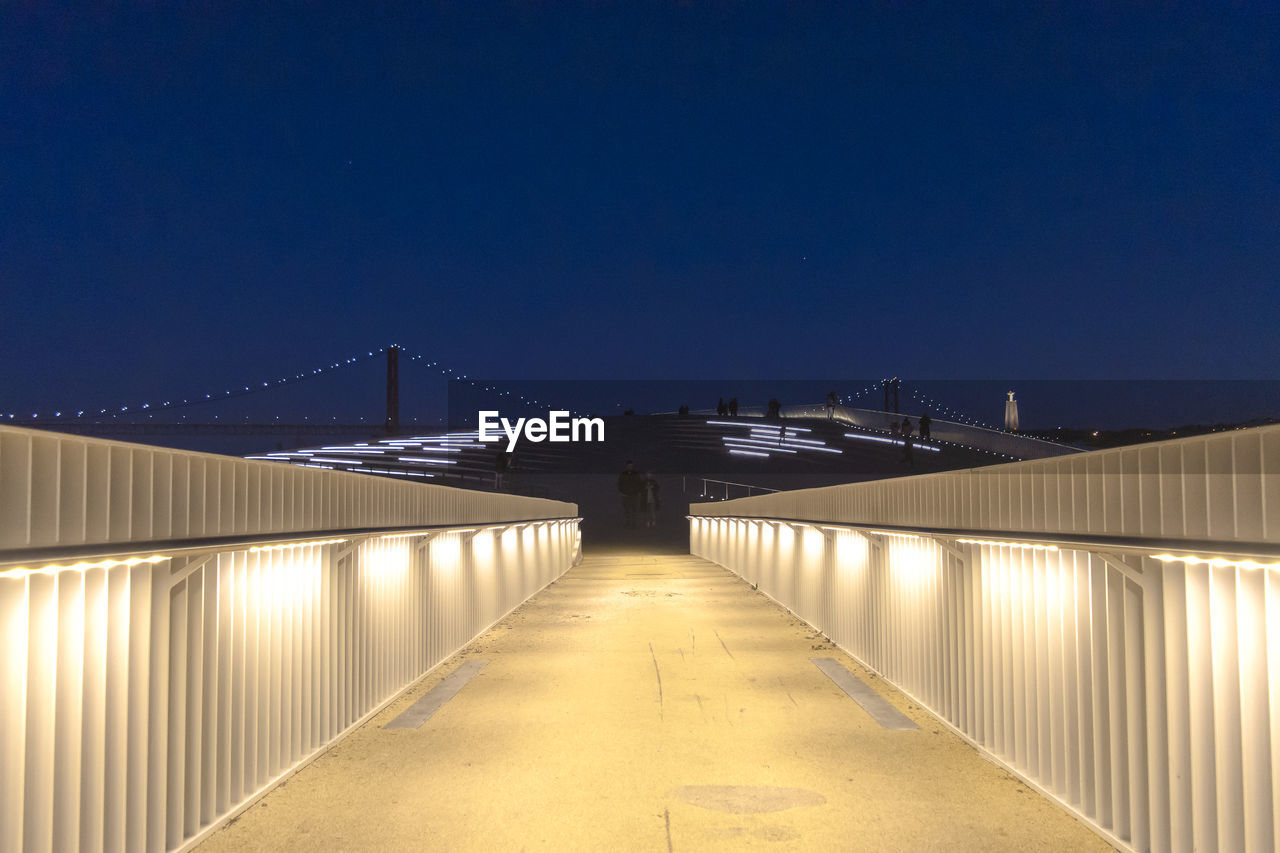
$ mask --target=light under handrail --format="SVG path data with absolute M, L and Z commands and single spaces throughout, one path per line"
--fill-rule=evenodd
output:
M 280 533 L 122 543 L 102 543 L 71 547 L 61 546 L 0 551 L 0 577 L 11 577 L 72 569 L 85 569 L 128 562 L 157 562 L 179 556 L 190 556 L 205 552 L 326 544 L 390 535 L 410 535 L 512 528 L 531 524 L 563 522 L 581 523 L 582 517 L 565 516 L 496 522 L 328 530 L 311 530 L 285 536 Z
M 1071 549 L 1136 554 L 1153 558 L 1163 562 L 1204 563 L 1252 568 L 1280 568 L 1280 563 L 1263 563 L 1258 560 L 1280 560 L 1280 545 L 1254 542 L 1234 542 L 1225 548 L 1226 543 L 1212 540 L 1183 540 L 1151 537 L 1105 536 L 1025 531 L 939 528 L 756 516 L 726 515 L 690 515 L 686 519 L 702 521 L 743 521 L 812 526 L 816 528 L 845 529 L 873 534 L 910 535 L 992 546 Z

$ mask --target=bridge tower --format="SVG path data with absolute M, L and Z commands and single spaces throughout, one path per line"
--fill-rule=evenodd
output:
M 386 388 L 387 388 L 385 429 L 388 434 L 394 435 L 399 433 L 399 376 L 398 365 L 399 347 L 394 345 L 387 348 L 387 365 Z
M 895 414 L 899 414 L 899 401 L 900 381 L 898 377 L 893 377 L 895 378 L 882 380 L 882 386 L 884 394 L 884 405 L 883 409 L 886 413 L 891 412 Z M 891 393 L 892 395 L 892 406 L 891 403 Z

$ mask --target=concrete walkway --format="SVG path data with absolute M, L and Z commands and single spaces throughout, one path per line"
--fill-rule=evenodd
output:
M 695 557 L 598 552 L 475 642 L 374 719 L 198 847 L 199 853 L 252 850 L 642 850 L 665 851 L 758 848 L 808 850 L 1110 850 L 1091 830 L 996 766 L 778 606 L 725 570 Z M 832 657 L 920 726 L 918 730 L 889 730 L 870 716 L 811 661 Z M 466 663 L 478 673 L 418 728 L 383 728 L 424 694 Z

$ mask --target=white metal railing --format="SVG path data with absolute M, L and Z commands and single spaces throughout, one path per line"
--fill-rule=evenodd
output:
M 1117 845 L 1138 850 L 1273 850 L 1280 839 L 1280 426 L 996 467 L 777 494 L 691 507 L 691 550 L 740 574 L 917 700 L 962 735 L 1089 822 Z
M 710 478 L 687 475 L 682 475 L 682 494 L 688 494 L 691 487 L 690 482 L 696 483 L 699 490 L 699 496 L 712 499 L 727 500 L 732 498 L 734 489 L 742 490 L 744 496 L 751 496 L 756 493 L 765 494 L 774 493 L 780 490 L 762 486 L 733 482 Z
M 0 429 L 0 849 L 160 851 L 189 847 L 373 714 L 410 684 L 573 565 L 581 555 L 575 505 L 461 490 L 21 430 Z

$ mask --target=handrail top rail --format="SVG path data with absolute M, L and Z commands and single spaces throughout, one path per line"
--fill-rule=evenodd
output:
M 335 529 L 313 529 L 289 534 L 271 533 L 131 542 L 92 543 L 74 546 L 48 546 L 36 548 L 0 550 L 0 572 L 12 570 L 27 563 L 66 560 L 110 559 L 143 554 L 164 553 L 171 556 L 189 556 L 200 553 L 235 550 L 262 545 L 287 545 L 325 539 L 361 539 L 387 535 L 406 535 L 507 528 L 555 522 L 582 522 L 582 516 L 556 516 L 505 521 L 459 522 L 437 525 L 414 525 Z
M 783 490 L 757 485 L 740 483 L 696 475 L 688 475 L 691 476 L 697 476 L 697 479 L 706 482 L 759 490 L 773 493 L 777 493 Z
M 1007 543 L 1016 540 L 1039 545 L 1061 545 L 1069 548 L 1143 554 L 1155 556 L 1149 552 L 1166 552 L 1173 550 L 1229 558 L 1258 558 L 1280 560 L 1280 543 L 1240 542 L 1225 543 L 1219 540 L 1087 535 L 1064 533 L 1051 533 L 1006 529 L 978 529 L 950 528 L 858 522 L 815 520 L 768 516 L 724 515 L 691 515 L 685 515 L 688 520 L 762 522 L 904 535 L 914 535 L 953 539 L 977 539 Z

